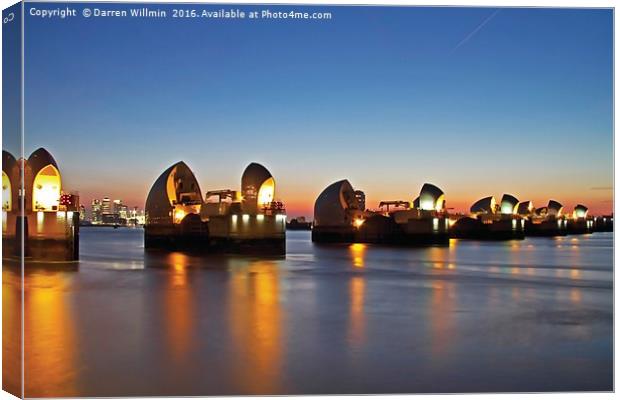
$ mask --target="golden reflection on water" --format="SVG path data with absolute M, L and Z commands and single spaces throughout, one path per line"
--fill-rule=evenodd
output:
M 367 248 L 367 244 L 358 243 L 354 243 L 349 246 L 350 253 L 352 258 L 353 266 L 359 268 L 363 268 L 365 264 L 365 253 Z
M 166 337 L 169 344 L 168 348 L 173 362 L 182 365 L 189 355 L 192 343 L 192 333 L 195 326 L 193 318 L 195 305 L 192 294 L 192 287 L 188 283 L 188 278 L 189 258 L 186 254 L 179 252 L 173 252 L 168 255 L 168 263 L 172 268 L 168 276 L 168 287 L 165 292 L 164 299 L 164 311 L 166 318 Z
M 570 298 L 572 303 L 576 304 L 581 303 L 582 297 L 581 289 L 579 288 L 572 288 L 570 292 Z
M 77 367 L 76 363 L 77 359 L 76 349 L 79 344 L 75 332 L 75 323 L 71 305 L 68 300 L 70 293 L 64 292 L 70 278 L 67 274 L 52 272 L 27 274 L 25 278 L 24 328 L 25 338 L 25 396 L 39 397 L 54 396 L 74 396 L 78 394 L 76 383 Z
M 231 271 L 229 305 L 230 329 L 235 351 L 234 357 L 240 358 L 235 364 L 239 366 L 235 372 L 238 377 L 240 393 L 264 394 L 269 393 L 275 393 L 280 387 L 280 378 L 282 374 L 283 342 L 284 337 L 283 328 L 283 319 L 280 301 L 280 284 L 278 267 L 275 262 L 267 260 L 250 261 L 246 268 L 236 268 Z
M 171 273 L 172 281 L 172 286 L 185 286 L 187 283 L 187 269 L 189 266 L 189 258 L 186 254 L 179 252 L 173 252 L 168 255 L 168 262 L 172 267 L 172 275 Z
M 455 338 L 454 331 L 454 309 L 455 287 L 453 282 L 437 281 L 433 283 L 430 312 L 431 342 L 431 351 L 434 356 L 440 356 L 449 353 L 449 348 Z
M 349 308 L 349 340 L 354 345 L 360 345 L 364 342 L 365 336 L 365 326 L 366 324 L 364 306 L 366 286 L 366 279 L 362 276 L 355 276 L 350 279 L 349 286 L 350 307 Z
M 21 286 L 19 274 L 19 269 L 14 272 L 9 271 L 5 268 L 2 274 L 2 340 L 3 350 L 2 369 L 3 389 L 21 398 L 21 295 L 20 290 Z

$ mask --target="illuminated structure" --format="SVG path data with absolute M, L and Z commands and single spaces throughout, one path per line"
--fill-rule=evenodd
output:
M 245 170 L 242 175 L 241 186 L 242 212 L 250 214 L 257 214 L 259 210 L 270 207 L 274 201 L 275 195 L 275 180 L 267 169 L 261 165 L 256 163 L 251 163 Z
M 253 163 L 246 168 L 241 178 L 241 191 L 225 190 L 208 191 L 204 201 L 198 183 L 193 173 L 185 163 L 179 162 L 166 170 L 156 181 L 150 191 L 146 202 L 145 247 L 181 248 L 186 247 L 203 250 L 219 250 L 245 252 L 262 251 L 277 254 L 284 254 L 285 248 L 286 215 L 283 204 L 275 200 L 276 192 L 275 180 L 266 168 L 259 164 Z
M 532 204 L 527 210 L 524 208 L 518 210 L 520 215 L 526 219 L 525 228 L 525 232 L 526 236 L 565 236 L 567 233 L 568 222 L 563 213 L 563 204 L 551 199 L 546 207 L 534 208 Z
M 314 208 L 314 222 L 312 236 L 314 242 L 358 242 L 399 244 L 410 245 L 440 243 L 447 243 L 449 239 L 448 234 L 448 222 L 445 210 L 445 197 L 443 192 L 434 185 L 426 184 L 422 187 L 419 198 L 412 202 L 400 201 L 384 201 L 380 203 L 380 207 L 387 207 L 385 212 L 375 212 L 363 210 L 356 192 L 347 180 L 341 180 L 330 185 L 318 196 Z M 390 211 L 389 206 L 395 206 L 395 210 Z
M 592 233 L 594 230 L 594 219 L 588 216 L 588 208 L 581 204 L 575 206 L 573 212 L 572 217 L 567 219 L 567 229 L 569 234 L 583 234 Z
M 16 161 L 12 155 L 3 150 L 3 238 L 9 246 L 3 246 L 3 256 L 21 256 L 21 240 L 17 240 L 23 235 L 24 241 L 24 255 L 35 261 L 68 261 L 77 260 L 79 255 L 79 200 L 77 195 L 63 192 L 61 176 L 57 163 L 47 150 L 40 148 L 31 154 L 27 160 Z M 23 170 L 24 188 L 19 188 L 20 166 Z M 23 193 L 23 209 L 21 209 L 22 200 L 19 192 Z
M 521 216 L 526 217 L 534 212 L 535 209 L 533 203 L 530 201 L 523 201 L 518 204 L 517 209 L 517 214 Z
M 418 197 L 414 201 L 414 208 L 425 211 L 431 211 L 442 212 L 445 208 L 445 196 L 442 190 L 436 186 L 428 183 L 425 183 L 422 188 Z
M 318 242 L 354 242 L 358 230 L 364 223 L 366 215 L 359 205 L 358 198 L 355 191 L 348 180 L 340 180 L 330 185 L 322 191 L 315 201 L 314 210 L 314 221 L 312 233 L 312 240 Z
M 483 198 L 475 202 L 470 208 L 470 216 L 458 219 L 453 225 L 451 229 L 451 235 L 457 238 L 491 240 L 500 240 L 523 239 L 525 231 L 525 220 L 518 213 L 520 203 L 517 198 L 509 194 L 504 194 L 499 205 L 493 196 Z
M 426 182 L 422 187 L 418 196 L 412 203 L 413 207 L 407 207 L 403 210 L 398 210 L 387 213 L 394 221 L 397 225 L 399 232 L 396 239 L 396 243 L 411 244 L 447 244 L 449 240 L 449 222 L 445 206 L 446 202 L 444 193 L 441 189 L 434 185 Z
M 274 178 L 265 167 L 257 163 L 250 163 L 243 172 L 241 180 L 241 192 L 230 190 L 218 190 L 207 192 L 205 205 L 201 214 L 203 220 L 208 222 L 210 241 L 212 247 L 243 253 L 252 252 L 266 253 L 280 255 L 285 254 L 286 215 L 283 203 L 276 200 L 276 183 Z
M 360 209 L 362 210 L 366 210 L 366 197 L 364 192 L 360 190 L 356 190 L 355 193 L 358 203 Z
M 593 218 L 594 223 L 593 230 L 595 232 L 614 232 L 614 218 L 612 213 L 611 215 L 607 215 L 599 216 Z
M 3 256 L 19 255 L 21 241 L 18 239 L 20 234 L 18 230 L 21 224 L 17 224 L 19 212 L 19 196 L 18 198 L 19 189 L 20 171 L 19 164 L 13 155 L 3 150 L 2 155 L 2 224 L 3 246 Z
M 102 217 L 101 204 L 100 200 L 96 199 L 94 199 L 91 204 L 91 222 L 96 225 L 102 223 Z
M 160 247 L 169 247 L 173 248 L 184 247 L 207 246 L 208 228 L 201 220 L 200 215 L 203 202 L 199 185 L 193 173 L 187 165 L 181 161 L 171 166 L 160 175 L 153 185 L 147 197 L 145 209 L 145 248 Z

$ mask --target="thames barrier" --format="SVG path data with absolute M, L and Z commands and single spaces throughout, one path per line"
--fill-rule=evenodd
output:
M 383 200 L 375 210 L 367 209 L 365 192 L 355 189 L 347 179 L 334 182 L 323 190 L 314 201 L 314 222 L 292 219 L 288 224 L 284 203 L 276 197 L 276 180 L 262 164 L 250 163 L 242 174 L 240 189 L 219 189 L 202 192 L 195 175 L 186 163 L 180 161 L 166 169 L 153 184 L 147 196 L 145 208 L 144 249 L 189 249 L 209 252 L 252 253 L 282 255 L 286 253 L 286 230 L 311 229 L 312 241 L 318 243 L 370 243 L 408 246 L 431 245 L 448 245 L 450 238 L 477 240 L 521 240 L 528 236 L 544 236 L 551 237 L 613 231 L 613 215 L 591 216 L 587 206 L 578 203 L 571 212 L 566 212 L 559 201 L 549 200 L 546 206 L 536 208 L 531 200 L 521 201 L 512 194 L 503 194 L 499 203 L 494 196 L 485 197 L 473 203 L 468 214 L 449 213 L 443 189 L 426 182 L 413 200 Z M 23 255 L 31 260 L 54 261 L 73 261 L 79 259 L 79 195 L 64 190 L 58 163 L 46 149 L 39 148 L 26 159 L 17 160 L 9 153 L 3 150 L 3 258 L 20 257 L 22 250 L 20 236 L 24 236 Z M 20 181 L 21 169 L 24 177 L 23 186 Z

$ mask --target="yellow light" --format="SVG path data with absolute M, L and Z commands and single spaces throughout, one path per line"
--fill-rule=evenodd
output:
M 181 222 L 185 216 L 185 211 L 179 209 L 174 212 L 174 223 L 179 224 L 177 223 L 181 223 Z
M 354 268 L 355 267 L 361 268 L 364 267 L 366 245 L 361 243 L 355 243 L 351 244 L 349 248 L 352 256 Z
M 358 228 L 360 228 L 363 224 L 365 221 L 364 219 L 360 218 L 356 218 L 353 222 L 355 227 Z
M 249 221 L 249 215 L 247 214 L 243 214 L 242 216 L 242 220 L 245 224 L 246 223 Z
M 423 210 L 432 210 L 435 208 L 435 204 L 433 200 L 432 199 L 430 200 L 425 200 L 420 202 L 420 208 Z
M 256 216 L 257 220 L 257 221 L 262 222 L 264 220 L 264 216 L 263 214 L 259 214 Z
M 11 184 L 9 178 L 3 170 L 2 175 L 2 209 L 5 211 L 11 211 L 12 199 L 11 188 Z
M 60 175 L 57 169 L 53 165 L 48 165 L 39 172 L 35 178 L 33 185 L 33 208 L 36 210 L 51 210 L 55 207 L 59 207 L 59 202 L 61 191 L 61 184 Z
M 258 204 L 261 205 L 269 204 L 274 201 L 275 189 L 275 181 L 273 177 L 266 180 L 261 186 L 258 193 Z
M 38 211 L 37 214 L 37 232 L 42 232 L 44 221 L 44 212 L 40 211 Z

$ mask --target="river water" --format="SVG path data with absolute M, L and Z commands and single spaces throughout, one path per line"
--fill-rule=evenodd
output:
M 165 395 L 381 393 L 612 390 L 613 234 L 606 233 L 558 238 L 529 238 L 523 241 L 491 242 L 452 240 L 449 246 L 410 249 L 364 245 L 313 245 L 309 232 L 287 232 L 287 257 L 260 258 L 225 255 L 196 256 L 187 253 L 144 252 L 141 229 L 114 229 L 93 227 L 81 229 L 81 261 L 73 266 L 32 264 L 27 267 L 25 285 L 25 396 L 128 396 Z M 18 375 L 19 273 L 11 268 L 3 268 L 3 347 L 5 352 L 4 385 L 16 385 Z

